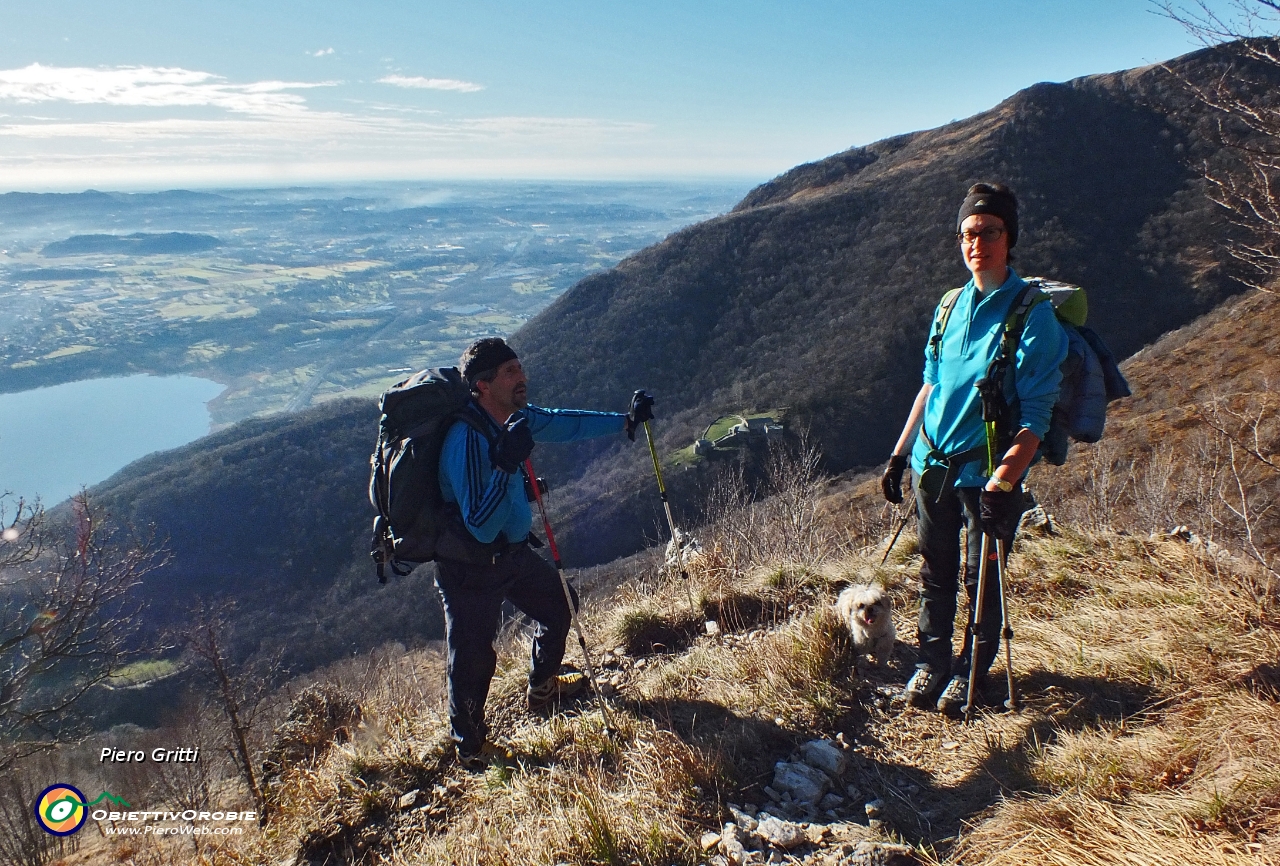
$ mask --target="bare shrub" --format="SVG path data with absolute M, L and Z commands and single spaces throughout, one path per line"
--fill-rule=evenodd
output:
M 1142 528 L 1148 531 L 1166 530 L 1173 525 L 1177 508 L 1176 472 L 1177 460 L 1172 446 L 1165 444 L 1152 449 L 1141 463 L 1133 468 L 1132 483 L 1130 487 L 1132 508 Z
M 1210 194 L 1244 235 L 1227 245 L 1229 253 L 1241 266 L 1241 280 L 1259 290 L 1275 292 L 1275 282 L 1280 276 L 1280 102 L 1276 101 L 1274 80 L 1280 66 L 1280 3 L 1275 0 L 1229 0 L 1224 5 L 1200 0 L 1185 4 L 1171 0 L 1159 0 L 1156 5 L 1205 44 L 1216 47 L 1226 59 L 1220 74 L 1210 77 L 1210 83 L 1201 86 L 1174 72 L 1201 103 L 1213 111 L 1218 139 L 1224 147 L 1224 156 L 1202 168 Z
M 73 522 L 69 539 L 58 528 L 48 526 L 40 509 L 26 510 L 26 524 L 10 523 L 0 536 L 0 563 L 9 567 L 0 572 L 5 600 L 0 609 L 0 750 L 0 771 L 24 754 L 47 748 L 72 727 L 70 715 L 77 702 L 94 686 L 105 681 L 134 656 L 140 606 L 132 592 L 146 573 L 160 565 L 163 559 L 149 544 L 131 539 L 114 540 L 84 494 L 72 499 Z M 20 504 L 14 521 L 25 512 Z
M 40 792 L 58 776 L 55 766 L 46 754 L 16 760 L 0 776 L 0 861 L 13 866 L 42 866 L 53 858 L 74 851 L 78 846 L 78 839 L 74 836 L 65 839 L 53 836 L 43 831 L 34 820 L 32 806 Z
M 1084 525 L 1096 531 L 1111 529 L 1114 512 L 1124 489 L 1123 477 L 1118 472 L 1118 461 L 1110 444 L 1104 441 L 1089 451 L 1086 473 L 1083 503 L 1084 509 Z
M 709 491 L 704 509 L 708 521 L 701 531 L 712 554 L 711 567 L 724 569 L 731 575 L 740 575 L 753 566 L 774 563 L 799 563 L 817 565 L 842 553 L 845 545 L 831 524 L 821 519 L 819 505 L 826 479 L 821 472 L 821 450 L 804 430 L 792 445 L 771 444 L 759 476 L 754 485 L 740 463 L 722 471 Z
M 229 605 L 214 606 L 202 603 L 193 613 L 193 620 L 182 641 L 205 681 L 212 687 L 215 702 L 224 717 L 230 753 L 240 775 L 253 798 L 259 814 L 266 814 L 268 804 L 264 795 L 257 757 L 261 749 L 262 734 L 260 716 L 272 691 L 272 674 L 278 665 L 272 660 L 257 666 L 239 665 L 233 662 L 226 649 L 229 626 Z
M 1219 472 L 1218 496 L 1223 508 L 1216 516 L 1230 538 L 1234 539 L 1246 555 L 1259 565 L 1268 575 L 1264 595 L 1270 599 L 1276 579 L 1280 578 L 1280 560 L 1276 553 L 1276 545 L 1280 540 L 1280 513 L 1277 508 L 1280 491 L 1280 398 L 1264 383 L 1262 389 L 1252 394 L 1213 400 L 1200 408 L 1200 421 L 1218 437 L 1218 444 L 1226 453 Z

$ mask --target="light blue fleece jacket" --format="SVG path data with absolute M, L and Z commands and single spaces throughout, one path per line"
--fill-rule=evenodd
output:
M 492 465 L 489 459 L 489 444 L 484 435 L 465 422 L 455 422 L 444 439 L 439 468 L 440 488 L 445 501 L 458 505 L 467 528 L 476 539 L 485 543 L 493 541 L 501 531 L 510 542 L 524 540 L 532 528 L 532 512 L 519 473 L 512 474 Z M 592 438 L 623 431 L 625 414 L 583 410 L 547 409 L 530 405 L 518 412 L 528 419 L 535 442 L 566 442 Z M 490 425 L 492 435 L 496 437 L 501 431 L 489 414 L 473 402 L 470 408 Z
M 940 451 L 949 455 L 985 444 L 985 430 L 981 415 L 981 400 L 975 384 L 986 375 L 987 367 L 996 354 L 1011 305 L 1025 282 L 1010 268 L 1008 279 L 997 289 L 980 296 L 972 279 L 962 288 L 948 321 L 940 347 L 939 360 L 935 360 L 932 348 L 926 344 L 923 383 L 934 386 L 925 406 L 922 430 Z M 1021 408 L 1021 426 L 1029 429 L 1042 439 L 1048 429 L 1052 408 L 1058 398 L 1062 364 L 1068 352 L 1068 339 L 1050 304 L 1042 302 L 1031 309 L 1016 354 L 1013 383 Z M 955 483 L 958 488 L 986 485 L 985 459 L 966 464 Z M 915 442 L 912 453 L 912 468 L 917 475 L 925 469 L 930 449 L 921 435 Z

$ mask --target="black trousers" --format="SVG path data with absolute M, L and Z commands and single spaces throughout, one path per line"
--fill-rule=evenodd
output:
M 571 619 L 557 570 L 523 543 L 497 559 L 495 564 L 473 564 L 441 559 L 437 564 L 436 582 L 443 597 L 448 651 L 448 696 L 452 736 L 463 752 L 477 752 L 488 734 L 484 719 L 484 708 L 497 660 L 494 643 L 500 623 L 503 600 L 509 601 L 538 624 L 532 645 L 530 683 L 537 686 L 559 672 Z M 574 592 L 575 610 L 578 600 Z
M 979 522 L 980 487 L 963 487 L 944 490 L 937 502 L 917 486 L 917 497 L 919 547 L 923 562 L 920 573 L 922 591 L 918 624 L 919 658 L 917 667 L 930 669 L 945 676 L 969 674 L 981 552 L 982 533 Z M 996 543 L 990 542 L 990 561 L 986 590 L 984 594 L 982 632 L 978 637 L 977 674 L 986 674 L 998 651 L 1002 626 L 999 589 L 995 567 Z M 953 633 L 958 600 L 961 545 L 960 532 L 967 528 L 963 578 L 968 600 L 968 624 L 959 658 L 953 663 Z M 1007 552 L 1011 547 L 1016 529 L 1005 539 Z

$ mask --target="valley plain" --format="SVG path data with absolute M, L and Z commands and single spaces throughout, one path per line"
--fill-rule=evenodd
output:
M 165 193 L 44 195 L 12 193 L 0 198 L 0 393 L 102 376 L 185 373 L 210 378 L 228 387 L 210 407 L 215 428 L 253 415 L 299 409 L 335 396 L 374 396 L 409 370 L 450 363 L 479 335 L 511 333 L 582 277 L 608 267 L 681 227 L 726 212 L 747 188 L 747 184 L 472 184 Z

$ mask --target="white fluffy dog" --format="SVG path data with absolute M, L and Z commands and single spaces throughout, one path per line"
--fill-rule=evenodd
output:
M 884 588 L 875 584 L 861 584 L 846 588 L 839 596 L 836 603 L 836 609 L 841 621 L 847 625 L 853 638 L 855 650 L 859 655 L 873 655 L 877 664 L 882 665 L 888 661 L 894 645 L 895 635 L 892 605 Z

